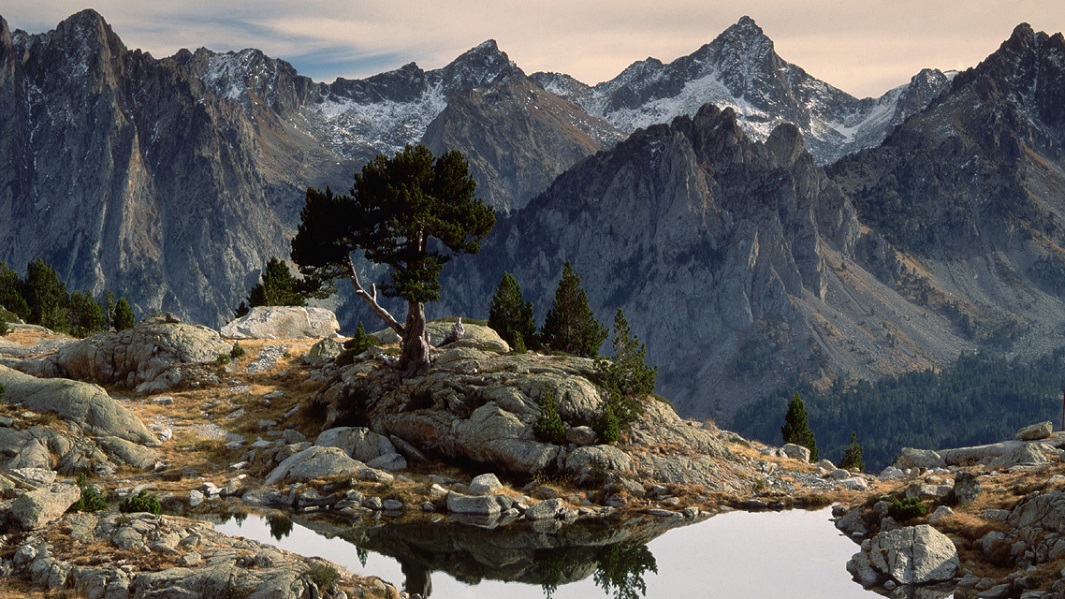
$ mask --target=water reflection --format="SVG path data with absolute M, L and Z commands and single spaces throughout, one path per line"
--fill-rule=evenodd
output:
M 554 521 L 531 523 L 518 522 L 499 528 L 472 525 L 470 520 L 429 523 L 423 520 L 391 521 L 376 523 L 293 519 L 283 514 L 275 514 L 262 519 L 272 538 L 285 548 L 284 539 L 292 533 L 296 524 L 326 538 L 342 539 L 356 550 L 359 562 L 365 568 L 370 552 L 393 557 L 403 575 L 405 592 L 429 598 L 432 594 L 432 572 L 441 572 L 465 584 L 476 585 L 489 580 L 539 585 L 546 599 L 553 599 L 559 586 L 591 578 L 606 596 L 615 599 L 636 599 L 646 596 L 646 574 L 658 572 L 657 561 L 645 543 L 685 522 L 648 517 L 629 518 L 625 520 L 593 520 L 564 525 Z M 248 535 L 241 524 L 246 516 L 229 515 L 240 519 L 237 534 Z
M 647 517 L 619 521 L 596 521 L 565 525 L 554 522 L 531 524 L 516 523 L 502 528 L 488 529 L 465 525 L 430 525 L 424 522 L 401 522 L 369 527 L 314 521 L 298 522 L 324 536 L 343 539 L 359 549 L 391 556 L 399 562 L 404 579 L 404 591 L 428 597 L 432 592 L 432 572 L 442 572 L 466 584 L 476 585 L 487 579 L 539 585 L 548 599 L 553 597 L 559 586 L 591 577 L 604 594 L 619 599 L 637 599 L 646 595 L 645 574 L 658 572 L 657 561 L 645 544 L 676 526 L 678 522 Z
M 579 521 L 572 525 L 515 523 L 495 529 L 443 521 L 326 522 L 250 516 L 244 526 L 222 525 L 219 530 L 274 544 L 307 556 L 321 556 L 362 574 L 379 576 L 400 586 L 408 593 L 439 598 L 554 599 L 633 599 L 683 596 L 716 597 L 750 596 L 813 599 L 874 599 L 878 596 L 853 582 L 843 566 L 858 547 L 834 530 L 826 510 L 820 512 L 736 513 L 717 516 L 692 526 L 676 527 L 691 521 L 642 518 L 620 521 Z

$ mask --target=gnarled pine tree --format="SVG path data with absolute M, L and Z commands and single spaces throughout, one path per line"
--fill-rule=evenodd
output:
M 465 158 L 458 151 L 448 151 L 435 160 L 428 147 L 409 145 L 391 159 L 380 155 L 355 175 L 350 195 L 334 195 L 331 190 L 308 189 L 297 235 L 292 242 L 292 258 L 313 289 L 324 289 L 335 278 L 348 277 L 356 293 L 386 325 L 401 337 L 402 352 L 399 365 L 406 377 L 424 372 L 430 364 L 429 347 L 425 335 L 424 303 L 438 299 L 441 289 L 438 279 L 444 265 L 454 253 L 478 253 L 481 242 L 495 224 L 494 211 L 474 196 L 475 186 Z M 399 297 L 407 302 L 407 316 L 402 324 L 377 301 L 377 286 L 363 287 L 351 255 L 360 248 L 368 261 L 391 268 L 381 290 L 386 297 Z

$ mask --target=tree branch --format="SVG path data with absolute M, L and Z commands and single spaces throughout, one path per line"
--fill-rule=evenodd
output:
M 361 284 L 356 270 L 352 261 L 349 257 L 345 265 L 348 276 L 353 285 L 356 295 L 362 298 L 376 315 L 381 319 L 402 338 L 405 336 L 405 327 L 400 323 L 384 308 L 377 302 L 376 297 L 377 294 L 375 285 L 371 285 L 372 293 L 364 289 Z

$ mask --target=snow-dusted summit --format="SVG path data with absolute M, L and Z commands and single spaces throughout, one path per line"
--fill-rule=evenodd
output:
M 694 115 L 704 103 L 733 108 L 740 117 L 741 126 L 756 139 L 764 140 L 777 125 L 790 121 L 802 131 L 808 148 L 818 161 L 826 164 L 848 153 L 880 143 L 892 128 L 923 107 L 949 85 L 949 75 L 933 70 L 922 71 L 910 83 L 891 90 L 878 99 L 867 98 L 861 100 L 807 74 L 802 68 L 786 62 L 775 51 L 773 42 L 751 18 L 745 16 L 710 43 L 691 54 L 665 64 L 653 57 L 634 63 L 613 79 L 590 87 L 566 75 L 539 72 L 531 76 L 547 90 L 579 104 L 591 114 L 602 118 L 628 133 L 654 124 L 667 123 L 679 115 Z

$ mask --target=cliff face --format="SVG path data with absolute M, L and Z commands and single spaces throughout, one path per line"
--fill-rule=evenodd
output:
M 366 79 L 320 84 L 298 75 L 291 65 L 253 50 L 220 54 L 202 48 L 162 59 L 127 49 L 99 14 L 87 9 L 44 34 L 12 33 L 0 18 L 0 156 L 7 167 L 0 172 L 0 260 L 20 270 L 30 259 L 43 258 L 55 267 L 69 287 L 101 293 L 105 288 L 126 295 L 140 316 L 163 309 L 212 326 L 227 322 L 270 256 L 286 256 L 307 186 L 348 189 L 354 171 L 378 153 L 389 154 L 424 137 L 430 122 L 438 122 L 427 140 L 437 151 L 455 147 L 468 155 L 486 200 L 505 211 L 522 205 L 574 162 L 620 139 L 613 127 L 583 114 L 576 106 L 541 91 L 491 41 L 478 46 L 441 69 L 426 72 L 414 65 Z
M 950 92 L 901 126 L 880 146 L 846 158 L 829 168 L 830 175 L 854 200 L 862 220 L 919 263 L 940 293 L 968 303 L 974 341 L 992 342 L 995 347 L 1029 352 L 1049 350 L 1062 342 L 1058 324 L 1065 315 L 1065 220 L 1065 118 L 1060 107 L 1065 100 L 1065 41 L 1060 34 L 1049 36 L 1021 24 L 1001 47 L 976 67 L 956 76 Z
M 4 77 L 0 84 L 4 96 L 0 132 L 6 162 L 17 166 L 0 173 L 0 259 L 18 267 L 39 256 L 52 264 L 71 287 L 96 291 L 121 288 L 141 313 L 152 307 L 178 304 L 191 314 L 217 316 L 230 310 L 223 297 L 233 297 L 246 286 L 250 270 L 271 253 L 281 253 L 283 229 L 267 205 L 267 185 L 255 164 L 259 149 L 254 128 L 240 109 L 207 93 L 202 84 L 170 61 L 157 61 L 145 53 L 127 50 L 99 15 L 87 10 L 63 22 L 56 30 L 43 35 L 10 34 L 5 22 L 0 27 L 0 56 Z
M 738 405 L 785 384 L 791 378 L 863 374 L 871 376 L 929 360 L 940 351 L 956 353 L 964 345 L 938 317 L 926 326 L 909 325 L 922 311 L 869 272 L 876 269 L 891 271 L 895 266 L 878 236 L 863 234 L 852 204 L 804 149 L 799 131 L 792 125 L 779 126 L 764 143 L 749 140 L 733 111 L 706 105 L 694 116 L 638 132 L 610 152 L 602 152 L 570 169 L 524 210 L 499 224 L 480 255 L 454 264 L 442 312 L 482 314 L 503 271 L 513 271 L 541 319 L 551 303 L 563 261 L 571 260 L 602 322 L 620 306 L 660 369 L 659 388 L 684 415 L 727 417 Z M 869 318 L 869 311 L 898 315 L 901 324 L 887 328 Z M 902 340 L 892 346 L 885 341 L 890 335 Z

